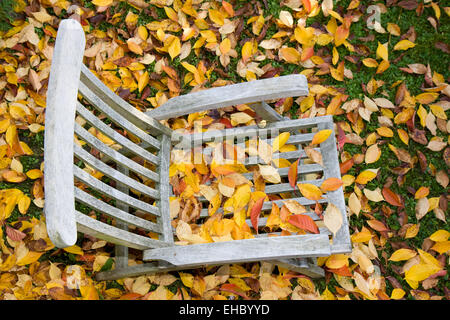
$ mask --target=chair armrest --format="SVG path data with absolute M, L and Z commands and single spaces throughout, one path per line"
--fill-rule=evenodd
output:
M 74 123 L 81 66 L 85 47 L 85 39 L 84 32 L 80 24 L 71 18 L 61 21 L 58 29 L 51 67 L 46 102 L 44 144 L 44 164 L 45 204 L 44 209 L 48 235 L 55 246 L 62 248 L 75 244 L 77 237 L 77 231 L 74 202 L 74 176 L 73 172 L 74 140 Z
M 235 105 L 288 97 L 308 95 L 308 89 L 307 80 L 304 75 L 297 74 L 264 79 L 209 89 L 172 98 L 158 108 L 144 112 L 149 116 L 157 120 L 161 120 L 173 118 L 192 113 Z

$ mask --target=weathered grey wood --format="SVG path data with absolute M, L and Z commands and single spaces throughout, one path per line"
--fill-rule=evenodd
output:
M 115 227 L 94 219 L 75 210 L 75 214 L 78 231 L 112 243 L 125 246 L 136 249 L 143 250 L 150 248 L 157 248 L 171 246 L 163 241 L 152 239 L 148 237 L 138 235 Z
M 122 206 L 121 210 L 121 205 L 117 204 L 117 208 L 106 203 L 94 197 L 78 188 L 75 188 L 75 199 L 80 202 L 90 207 L 95 210 L 115 218 L 120 221 L 125 222 L 126 225 L 129 224 L 139 227 L 146 230 L 160 233 L 163 231 L 159 225 L 133 215 L 127 212 L 123 211 L 127 206 Z
M 160 212 L 158 207 L 149 204 L 132 197 L 110 186 L 95 178 L 86 172 L 75 165 L 73 165 L 73 169 L 74 175 L 76 179 L 97 191 L 110 197 L 118 201 L 125 203 L 134 208 L 152 214 L 156 216 L 160 216 Z
M 160 192 L 160 198 L 158 204 L 161 214 L 159 221 L 161 228 L 163 231 L 162 235 L 163 239 L 166 243 L 173 243 L 174 241 L 173 236 L 171 230 L 171 223 L 169 198 L 170 192 L 169 178 L 170 156 L 170 152 L 171 142 L 169 137 L 165 135 L 161 135 L 160 138 L 161 147 L 160 152 L 160 163 L 159 168 L 160 182 L 158 185 Z
M 115 262 L 116 268 L 124 268 L 128 267 L 128 262 L 129 250 L 127 246 L 117 245 L 115 247 Z M 117 201 L 116 207 L 123 212 L 128 213 L 130 208 L 126 202 Z M 121 183 L 122 182 L 117 182 L 116 188 L 121 192 L 126 193 L 124 194 L 129 194 L 129 189 L 126 185 Z M 116 227 L 123 230 L 128 231 L 128 223 L 118 220 L 116 222 Z M 125 175 L 129 175 L 129 171 L 128 168 L 123 166 L 119 164 L 117 167 L 118 171 Z M 129 219 L 125 220 L 129 222 Z
M 121 116 L 143 130 L 149 130 L 153 132 L 157 135 L 163 133 L 170 136 L 172 132 L 171 129 L 161 124 L 153 118 L 148 116 L 122 99 L 112 91 L 100 80 L 84 65 L 81 65 L 81 71 L 80 82 L 87 87 L 106 104 L 115 111 L 122 115 Z
M 80 138 L 99 151 L 105 154 L 111 158 L 115 162 L 120 165 L 122 165 L 136 173 L 141 175 L 153 181 L 157 182 L 160 178 L 158 174 L 144 167 L 132 160 L 124 156 L 120 153 L 106 145 L 97 138 L 91 134 L 77 123 L 75 123 L 75 132 Z
M 333 235 L 332 249 L 331 249 L 334 254 L 351 252 L 352 248 L 350 238 L 349 229 L 344 196 L 343 193 L 343 187 L 341 187 L 334 191 L 327 192 L 327 196 L 330 202 L 337 206 L 341 212 L 343 220 L 343 224 L 334 237 Z M 341 179 L 341 175 L 340 170 L 336 145 L 336 141 L 333 122 L 331 120 L 330 122 L 322 123 L 317 126 L 319 130 L 329 129 L 334 131 L 329 137 L 329 138 L 320 144 L 321 151 L 325 170 L 324 173 L 324 178 L 327 179 L 333 177 Z
M 260 101 L 264 101 L 288 97 L 308 95 L 308 89 L 306 77 L 304 75 L 296 74 L 267 79 L 258 80 L 221 87 L 212 88 L 172 98 L 161 106 L 155 109 L 145 112 L 148 116 L 158 120 L 173 118 L 192 113 L 235 105 Z
M 119 181 L 131 188 L 143 193 L 153 198 L 154 199 L 158 199 L 160 195 L 158 191 L 131 178 L 110 167 L 101 161 L 90 154 L 78 145 L 74 145 L 74 153 L 76 157 L 88 164 L 95 169 L 103 173 L 107 176 L 116 181 Z
M 160 135 L 161 133 L 155 129 L 151 130 L 149 135 L 142 129 L 135 125 L 113 109 L 107 104 L 99 97 L 92 92 L 91 89 L 86 86 L 81 82 L 79 85 L 79 90 L 85 99 L 98 110 L 105 114 L 108 118 L 119 126 L 125 129 L 143 141 L 147 143 L 154 148 L 159 149 L 160 145 L 159 141 L 150 134 Z
M 77 231 L 74 214 L 73 171 L 73 131 L 79 79 L 85 43 L 84 32 L 79 23 L 74 20 L 70 19 L 61 21 L 53 54 L 46 101 L 46 110 L 45 114 L 46 122 L 45 135 L 44 163 L 45 205 L 44 209 L 48 234 L 51 240 L 56 246 L 65 247 L 75 244 L 77 237 Z
M 284 120 L 284 117 L 278 113 L 269 105 L 264 101 L 261 101 L 256 103 L 249 105 L 255 112 L 255 113 L 263 119 L 269 122 L 273 122 L 280 121 Z
M 77 103 L 77 107 L 76 110 L 79 115 L 91 125 L 104 134 L 128 150 L 132 153 L 138 155 L 153 164 L 158 165 L 159 163 L 159 158 L 142 147 L 123 136 L 119 133 L 108 126 L 96 117 L 89 111 L 80 103 Z M 149 145 L 146 146 L 149 147 Z
M 157 248 L 149 250 L 144 250 L 143 261 L 154 260 L 162 260 L 180 266 L 182 265 L 187 267 L 199 264 L 236 263 L 247 261 L 259 261 L 273 259 L 274 255 L 279 258 L 322 256 L 326 256 L 330 254 L 329 240 L 327 235 L 316 234 L 312 235 L 285 236 L 249 239 L 210 243 L 181 246 L 177 245 L 170 248 Z
M 187 134 L 182 136 L 193 145 L 198 140 L 203 143 L 214 141 L 223 141 L 229 139 L 243 137 L 253 137 L 268 136 L 273 133 L 277 136 L 280 132 L 287 131 L 294 131 L 316 127 L 321 123 L 332 121 L 332 116 L 322 116 L 315 118 L 311 118 L 282 121 L 267 124 L 266 128 L 260 128 L 257 126 L 249 126 L 234 128 L 219 130 L 211 130 L 201 133 Z

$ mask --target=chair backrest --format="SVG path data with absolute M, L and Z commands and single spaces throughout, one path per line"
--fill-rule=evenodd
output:
M 49 237 L 57 247 L 66 247 L 75 244 L 78 231 L 124 246 L 141 249 L 169 246 L 173 241 L 169 212 L 169 181 L 170 139 L 172 130 L 162 125 L 127 103 L 113 92 L 82 64 L 85 42 L 84 31 L 77 21 L 69 19 L 61 22 L 57 35 L 51 68 L 47 97 L 46 114 L 45 147 L 44 153 L 45 163 L 45 214 Z M 103 213 L 115 219 L 116 226 L 97 218 L 95 212 Z M 97 193 L 100 197 L 91 196 Z

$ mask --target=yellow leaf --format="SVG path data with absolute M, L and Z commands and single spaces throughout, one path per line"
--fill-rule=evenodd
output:
M 394 50 L 407 50 L 407 49 L 415 47 L 415 44 L 407 39 L 399 41 L 394 47 Z
M 405 291 L 399 288 L 395 288 L 395 290 L 394 288 L 391 294 L 391 297 L 389 298 L 397 300 L 403 298 L 404 294 L 405 296 Z
M 272 144 L 273 149 L 271 150 L 274 152 L 278 151 L 281 147 L 283 147 L 288 140 L 290 136 L 290 133 L 288 132 L 283 132 L 275 138 Z
M 398 129 L 397 132 L 401 141 L 407 145 L 409 145 L 409 137 L 408 133 L 404 130 L 402 129 Z
M 408 260 L 417 255 L 417 252 L 413 250 L 404 248 L 402 248 L 395 251 L 388 260 L 393 261 L 401 261 Z
M 298 64 L 301 59 L 301 55 L 300 54 L 295 48 L 289 47 L 284 47 L 279 50 L 282 59 L 289 63 Z
M 316 133 L 313 138 L 311 144 L 319 144 L 323 142 L 328 139 L 329 136 L 331 135 L 332 131 L 331 129 L 324 129 L 326 130 L 322 130 Z
M 450 232 L 442 229 L 435 232 L 429 237 L 431 241 L 440 242 L 447 241 L 450 236 Z
M 37 169 L 33 169 L 26 172 L 26 174 L 29 178 L 35 180 L 33 179 L 37 179 L 43 176 L 43 174 L 41 170 Z
M 368 169 L 366 170 L 365 170 L 358 175 L 355 181 L 356 183 L 361 184 L 366 184 L 372 180 L 377 176 L 377 173 L 371 170 L 374 170 L 372 169 Z
M 209 16 L 212 22 L 213 22 L 218 25 L 223 26 L 224 24 L 224 17 L 219 10 L 209 9 L 208 12 L 209 12 Z
M 132 38 L 131 38 L 127 40 L 127 45 L 129 50 L 138 55 L 142 55 L 143 54 L 143 50 L 140 46 L 140 45 L 135 42 Z
M 108 6 L 112 4 L 113 2 L 113 0 L 93 0 L 92 3 L 93 4 L 97 6 Z
M 307 183 L 299 183 L 297 185 L 302 195 L 308 199 L 313 200 L 318 200 L 322 199 L 322 192 L 319 187 L 315 185 Z
M 333 254 L 335 255 L 331 255 L 327 260 L 325 264 L 328 268 L 333 269 L 338 269 L 342 267 L 350 265 L 349 264 L 349 260 L 348 262 L 349 256 L 345 254 Z
M 184 286 L 188 287 L 189 288 L 193 288 L 194 276 L 188 273 L 180 272 L 179 271 L 179 275 L 182 282 Z
M 433 102 L 438 98 L 439 94 L 440 93 L 434 92 L 425 92 L 427 93 L 422 93 L 416 96 L 415 97 L 416 101 L 423 104 L 429 104 Z
M 405 235 L 405 239 L 407 239 L 414 238 L 418 233 L 420 229 L 420 224 L 414 224 L 407 228 Z
M 223 55 L 228 53 L 231 49 L 231 42 L 229 38 L 226 38 L 220 43 L 219 48 L 220 50 Z
M 147 85 L 149 81 L 149 76 L 148 71 L 146 71 L 139 77 L 138 86 L 138 91 L 141 92 Z
M 419 282 L 425 280 L 425 279 L 439 271 L 440 269 L 433 265 L 429 264 L 420 263 L 415 265 L 414 265 L 409 269 L 405 272 L 405 280 L 415 282 Z
M 386 61 L 388 61 L 388 51 L 387 46 L 384 45 L 379 42 L 378 41 L 378 46 L 376 52 L 376 56 Z
M 450 249 L 450 241 L 441 241 L 443 242 L 439 242 L 435 243 L 431 249 L 441 254 L 447 253 Z
M 82 255 L 84 254 L 83 250 L 78 246 L 76 245 L 75 245 L 68 247 L 62 249 L 65 251 L 73 254 Z
M 178 37 L 173 37 L 173 39 L 171 43 L 168 48 L 168 52 L 172 60 L 181 53 L 181 43 Z
M 377 128 L 376 130 L 379 135 L 385 137 L 393 137 L 394 135 L 393 131 L 390 128 L 386 127 L 382 126 L 384 127 Z
M 242 60 L 245 62 L 252 56 L 253 52 L 253 43 L 252 41 L 248 41 L 243 45 L 242 50 Z
M 365 66 L 370 68 L 374 68 L 378 67 L 378 63 L 375 59 L 371 58 L 366 58 L 362 60 L 362 62 Z
M 433 114 L 438 118 L 445 120 L 447 120 L 447 116 L 444 110 L 441 106 L 433 104 L 434 105 L 430 105 L 430 108 Z
M 39 259 L 44 252 L 41 252 L 29 251 L 26 255 L 16 262 L 16 265 L 21 266 L 27 265 L 35 262 Z

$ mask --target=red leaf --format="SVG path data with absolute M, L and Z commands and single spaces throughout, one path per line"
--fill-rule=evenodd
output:
M 298 215 L 293 215 L 288 218 L 288 222 L 297 227 L 304 230 L 317 234 L 319 233 L 318 227 L 317 226 L 312 218 L 306 215 L 300 214 L 296 214 Z
M 300 158 L 298 160 L 291 164 L 289 168 L 288 175 L 289 184 L 295 189 L 296 185 L 297 178 L 298 174 L 298 167 Z
M 219 122 L 225 125 L 226 128 L 231 128 L 233 127 L 230 120 L 226 118 L 221 118 Z
M 128 293 L 124 295 L 123 295 L 118 299 L 121 300 L 136 300 L 142 297 L 143 296 L 137 293 Z
M 250 216 L 252 225 L 258 235 L 258 222 L 261 211 L 265 198 L 264 196 L 256 201 L 251 210 Z
M 342 129 L 338 123 L 337 122 L 338 134 L 337 140 L 338 142 L 338 150 L 341 151 L 345 143 L 347 142 L 345 133 L 343 129 Z
M 394 206 L 403 207 L 403 202 L 399 195 L 398 195 L 395 193 L 390 189 L 385 187 L 385 188 L 382 189 L 382 194 L 385 200 L 390 204 Z
M 26 234 L 22 232 L 7 225 L 6 226 L 6 232 L 9 238 L 14 241 L 20 241 L 25 238 Z

